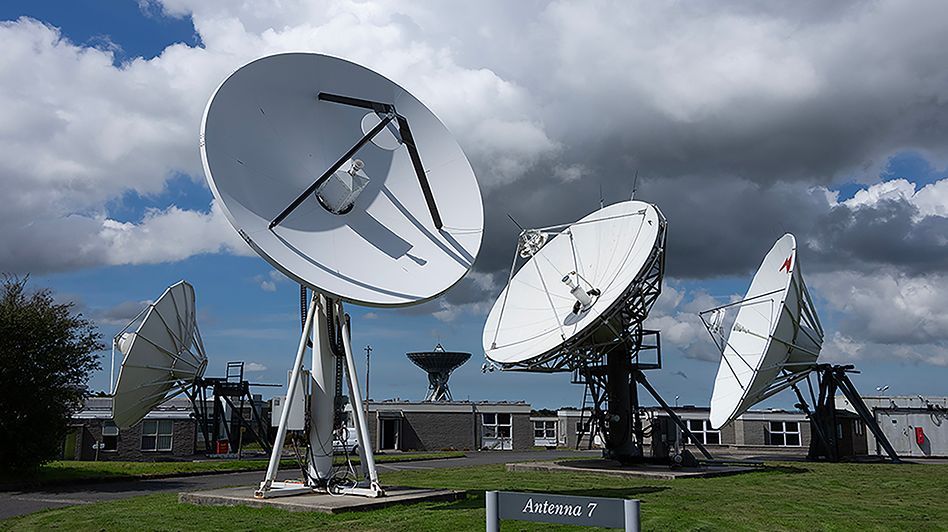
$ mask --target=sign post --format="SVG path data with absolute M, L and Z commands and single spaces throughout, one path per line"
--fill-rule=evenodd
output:
M 486 495 L 486 532 L 500 532 L 500 521 L 504 519 L 598 527 L 623 529 L 627 532 L 639 532 L 640 516 L 640 504 L 639 500 L 556 495 L 533 493 L 488 491 Z
M 93 443 L 92 447 L 95 451 L 95 456 L 94 461 L 98 461 L 99 453 L 100 449 L 104 449 L 104 442 L 96 441 L 97 442 Z

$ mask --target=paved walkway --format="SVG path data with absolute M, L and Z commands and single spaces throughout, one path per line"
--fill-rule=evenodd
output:
M 259 484 L 264 473 L 260 471 L 148 480 L 137 480 L 81 484 L 59 487 L 48 487 L 22 492 L 0 492 L 0 519 L 23 515 L 46 509 L 105 501 L 164 492 L 194 491 L 234 486 L 251 486 Z M 383 464 L 378 465 L 379 471 L 420 470 L 440 468 L 465 467 L 535 460 L 555 460 L 571 456 L 598 455 L 598 451 L 587 452 L 563 451 L 525 451 L 499 452 L 472 452 L 461 458 Z M 293 471 L 287 471 L 279 478 L 289 478 L 295 476 Z

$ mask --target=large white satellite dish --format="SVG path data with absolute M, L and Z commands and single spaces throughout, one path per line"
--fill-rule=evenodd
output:
M 483 229 L 483 208 L 479 189 L 468 159 L 442 123 L 416 98 L 380 74 L 342 59 L 311 53 L 286 53 L 264 57 L 239 68 L 216 89 L 207 105 L 201 132 L 201 152 L 209 185 L 232 225 L 259 255 L 290 278 L 314 290 L 286 395 L 292 405 L 306 348 L 312 346 L 309 447 L 305 483 L 294 485 L 275 482 L 290 409 L 284 408 L 266 476 L 255 496 L 264 497 L 316 491 L 381 496 L 349 339 L 349 323 L 341 301 L 373 306 L 404 306 L 425 302 L 447 291 L 469 271 L 480 248 Z M 333 469 L 332 440 L 341 423 L 342 372 L 348 373 L 349 394 L 362 456 L 363 480 L 344 486 Z
M 162 403 L 182 393 L 187 393 L 206 370 L 207 360 L 196 319 L 195 295 L 193 286 L 184 280 L 167 288 L 155 302 L 150 304 L 115 337 L 113 344 L 124 355 L 116 385 L 113 391 L 113 420 L 120 429 L 128 428 L 140 421 L 149 412 Z
M 639 288 L 635 282 L 658 257 L 664 244 L 665 219 L 656 206 L 640 201 L 627 201 L 611 205 L 590 214 L 567 227 L 557 226 L 524 232 L 518 252 L 528 258 L 498 297 L 487 318 L 483 334 L 483 346 L 488 359 L 502 366 L 535 366 L 570 356 L 570 346 L 603 334 L 606 341 L 616 336 L 611 319 L 627 303 L 631 294 Z M 584 306 L 573 293 L 578 285 L 580 295 L 590 299 L 590 304 Z M 546 242 L 534 252 L 530 247 L 532 242 Z
M 488 369 L 498 365 L 501 369 L 539 372 L 574 371 L 574 383 L 584 384 L 592 401 L 591 425 L 605 440 L 605 457 L 625 463 L 644 459 L 644 430 L 637 390 L 639 383 L 661 404 L 686 435 L 691 432 L 645 378 L 643 371 L 661 368 L 659 332 L 644 330 L 643 323 L 661 291 L 666 235 L 666 220 L 654 204 L 633 200 L 606 206 L 571 224 L 522 230 L 508 284 L 498 297 L 487 318 L 482 338 Z M 709 459 L 711 454 L 700 444 L 696 444 Z M 589 442 L 598 436 L 592 432 Z M 650 353 L 655 359 L 644 360 Z
M 792 388 L 799 401 L 796 405 L 810 418 L 815 436 L 809 457 L 837 461 L 845 455 L 838 442 L 835 399 L 837 391 L 843 392 L 863 422 L 895 463 L 899 458 L 847 374 L 855 371 L 853 365 L 831 365 L 817 362 L 822 348 L 824 332 L 802 274 L 795 237 L 788 232 L 778 240 L 764 258 L 744 298 L 700 313 L 701 317 L 722 355 L 712 394 L 710 414 L 710 423 L 715 430 L 732 421 L 756 404 L 785 389 Z M 815 408 L 812 412 L 797 383 L 805 379 L 809 385 L 810 399 Z M 727 327 L 728 311 L 738 309 L 731 325 Z M 818 394 L 814 389 L 809 377 L 816 373 Z
M 264 57 L 239 68 L 217 88 L 206 107 L 201 134 L 201 151 L 209 186 L 231 223 L 256 252 L 285 275 L 328 296 L 369 306 L 403 306 L 430 300 L 453 286 L 471 268 L 480 246 L 483 229 L 483 203 L 471 166 L 458 144 L 434 114 L 400 86 L 369 69 L 338 58 L 309 53 L 288 53 Z
M 751 407 L 801 379 L 813 368 L 822 346 L 823 332 L 803 280 L 796 252 L 796 239 L 789 232 L 779 239 L 765 257 L 753 279 L 746 295 L 741 301 L 716 309 L 719 323 L 725 309 L 737 307 L 738 311 L 728 336 L 721 341 L 722 357 L 716 378 L 711 402 L 710 423 L 716 429 L 731 421 Z

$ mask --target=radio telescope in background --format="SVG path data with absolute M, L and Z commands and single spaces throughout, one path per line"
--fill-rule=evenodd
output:
M 424 352 L 411 352 L 406 355 L 415 365 L 427 372 L 429 384 L 425 401 L 454 401 L 447 383 L 451 373 L 470 359 L 471 354 L 464 352 L 449 352 L 439 343 L 432 351 Z
M 111 381 L 114 370 L 115 348 L 123 355 L 118 378 L 112 390 L 112 420 L 121 431 L 135 425 L 158 406 L 182 394 L 188 397 L 195 418 L 203 435 L 206 453 L 217 453 L 215 445 L 225 436 L 229 452 L 238 452 L 244 442 L 243 429 L 248 430 L 254 441 L 259 442 L 265 450 L 269 448 L 266 429 L 262 416 L 250 390 L 250 386 L 269 386 L 264 384 L 253 384 L 243 380 L 243 362 L 228 362 L 226 378 L 205 378 L 208 360 L 197 322 L 195 290 L 191 284 L 182 280 L 166 289 L 154 303 L 150 303 L 113 338 Z M 245 404 L 250 406 L 250 419 L 244 418 Z
M 841 390 L 892 460 L 898 462 L 899 458 L 847 375 L 854 371 L 854 366 L 823 364 L 817 362 L 822 347 L 824 332 L 803 278 L 798 257 L 795 237 L 788 233 L 778 240 L 764 258 L 744 298 L 700 313 L 701 318 L 722 355 L 711 398 L 710 423 L 715 430 L 732 421 L 756 404 L 788 388 L 793 388 L 799 401 L 797 405 L 811 419 L 816 435 L 810 449 L 810 458 L 825 458 L 835 461 L 840 458 L 837 439 L 835 398 L 837 390 Z M 811 400 L 815 408 L 812 413 L 797 383 L 807 380 Z M 816 373 L 819 395 L 815 393 L 809 376 Z M 737 314 L 732 318 L 727 314 L 735 309 Z
M 644 430 L 637 385 L 642 384 L 687 436 L 690 431 L 647 380 L 643 371 L 661 368 L 659 332 L 645 329 L 642 324 L 661 291 L 666 235 L 666 219 L 655 205 L 639 201 L 629 201 L 608 205 L 574 223 L 521 231 L 508 283 L 489 312 L 482 337 L 487 360 L 505 370 L 536 372 L 573 371 L 573 383 L 583 384 L 592 402 L 592 427 L 605 439 L 605 457 L 628 463 L 643 459 Z M 711 457 L 701 444 L 695 443 L 707 458 Z
M 287 392 L 287 402 L 293 404 L 306 347 L 312 346 L 308 447 L 305 484 L 275 483 L 290 408 L 283 410 L 267 474 L 256 495 L 262 497 L 319 491 L 377 496 L 381 494 L 350 344 L 349 323 L 342 301 L 380 307 L 415 305 L 439 296 L 460 280 L 472 266 L 480 247 L 483 230 L 483 208 L 476 178 L 461 149 L 438 118 L 411 94 L 376 72 L 342 59 L 311 53 L 287 53 L 264 57 L 239 68 L 217 88 L 206 107 L 201 134 L 201 150 L 207 182 L 229 221 L 249 245 L 271 265 L 301 285 L 303 329 Z M 348 374 L 350 398 L 362 461 L 362 480 L 333 467 L 332 442 L 344 429 L 343 374 Z

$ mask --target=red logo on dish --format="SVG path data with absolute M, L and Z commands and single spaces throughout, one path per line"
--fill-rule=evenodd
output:
M 790 255 L 786 260 L 778 271 L 781 271 L 785 269 L 789 273 L 792 263 L 792 255 Z

